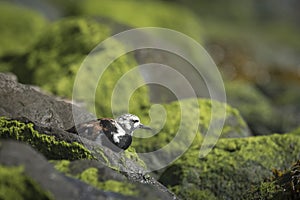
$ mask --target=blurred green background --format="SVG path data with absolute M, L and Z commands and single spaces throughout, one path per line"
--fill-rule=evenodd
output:
M 0 1 L 0 71 L 5 72 L 9 71 L 17 75 L 20 82 L 37 85 L 55 95 L 70 98 L 74 75 L 85 56 L 102 40 L 116 33 L 135 27 L 149 26 L 170 28 L 179 31 L 188 35 L 200 43 L 210 54 L 220 70 L 225 83 L 228 103 L 239 110 L 249 126 L 254 135 L 261 135 L 275 132 L 282 133 L 290 131 L 299 127 L 300 115 L 300 39 L 300 15 L 298 11 L 300 7 L 300 2 L 295 0 L 278 1 L 260 1 L 256 0 L 243 2 L 234 0 L 223 1 L 171 0 L 116 0 L 112 1 L 106 0 L 70 0 L 66 1 L 50 0 L 12 0 L 8 1 Z M 172 95 L 158 87 L 148 99 L 148 88 L 143 87 L 137 91 L 131 101 L 131 110 L 134 113 L 140 112 L 151 105 L 150 101 L 157 101 L 165 103 L 172 100 Z M 122 74 L 141 61 L 132 53 L 116 61 L 116 66 L 124 66 L 124 71 L 114 68 L 107 74 L 114 74 L 113 80 L 118 80 Z M 96 102 L 99 116 L 111 116 L 109 100 L 103 100 L 109 93 L 101 93 L 97 95 L 101 102 Z M 111 77 L 109 82 L 103 87 L 110 91 L 113 87 Z M 137 101 L 141 102 L 138 106 L 133 103 Z M 153 100 L 153 96 L 161 97 Z

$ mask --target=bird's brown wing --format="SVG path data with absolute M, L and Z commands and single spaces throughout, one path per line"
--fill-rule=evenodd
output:
M 105 134 L 106 135 L 108 136 L 111 135 L 112 132 L 117 133 L 118 131 L 114 120 L 109 118 L 103 118 L 99 120 L 99 124 L 102 128 L 102 130 Z
M 76 133 L 80 136 L 82 136 L 88 139 L 93 140 L 95 141 L 99 135 L 104 133 L 111 141 L 112 137 L 112 134 L 110 133 L 114 132 L 117 133 L 118 131 L 115 125 L 115 121 L 113 119 L 107 118 L 103 118 L 95 120 L 94 120 L 82 123 L 74 126 L 67 130 L 66 129 L 67 132 Z
M 97 119 L 99 120 L 94 120 L 87 122 L 82 123 L 74 126 L 67 130 L 65 131 L 75 133 L 90 140 L 94 140 L 94 142 L 99 135 L 99 134 L 103 133 L 103 128 L 100 124 L 101 119 Z

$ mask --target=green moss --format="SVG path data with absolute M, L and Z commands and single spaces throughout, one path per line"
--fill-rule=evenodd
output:
M 40 35 L 43 29 L 46 25 L 46 21 L 44 17 L 38 13 L 32 10 L 23 7 L 8 3 L 0 2 L 0 57 L 4 55 L 8 55 L 19 54 L 23 53 L 30 49 L 30 48 Z M 4 70 L 0 66 L 0 71 Z
M 178 101 L 162 105 L 166 112 L 166 116 L 167 116 L 165 124 L 161 127 L 164 119 L 161 119 L 162 111 L 158 109 L 151 112 L 151 126 L 156 130 L 160 130 L 158 134 L 148 138 L 140 138 L 136 137 L 133 142 L 133 145 L 137 152 L 150 152 L 159 149 L 172 141 L 181 125 L 185 137 L 178 140 L 178 144 L 174 144 L 172 151 L 173 151 L 177 148 L 181 148 L 186 146 L 187 140 L 201 141 L 203 135 L 205 135 L 210 125 L 211 119 L 212 103 L 216 112 L 213 120 L 218 121 L 222 120 L 223 113 L 218 114 L 218 112 L 226 111 L 226 118 L 221 137 L 242 137 L 249 136 L 247 126 L 237 110 L 223 103 L 221 103 L 207 99 L 188 99 L 186 100 Z M 150 121 L 148 117 L 141 116 L 141 121 L 144 122 Z M 181 110 L 180 106 L 183 106 L 185 116 L 181 117 Z M 195 112 L 200 112 L 199 119 L 196 119 L 194 115 Z M 199 127 L 192 126 L 199 120 Z M 217 134 L 217 130 L 212 130 L 212 134 Z M 136 130 L 137 134 L 140 132 Z
M 92 113 L 96 107 L 98 117 L 107 117 L 112 116 L 112 95 L 117 83 L 125 73 L 128 80 L 120 86 L 122 92 L 118 93 L 117 101 L 114 101 L 114 109 L 115 113 L 126 113 L 128 105 L 122 104 L 126 95 L 130 95 L 130 88 L 139 83 L 143 83 L 143 80 L 139 72 L 126 74 L 126 73 L 137 65 L 133 55 L 124 55 L 115 60 L 104 72 L 101 76 L 97 73 L 104 59 L 110 59 L 113 54 L 124 49 L 122 45 L 112 39 L 110 44 L 109 44 L 90 55 L 89 54 L 98 44 L 110 36 L 111 32 L 110 27 L 100 23 L 91 18 L 65 18 L 65 19 L 55 22 L 48 27 L 45 34 L 39 40 L 35 45 L 32 51 L 25 56 L 14 62 L 14 68 L 13 72 L 18 76 L 20 82 L 33 84 L 37 85 L 50 92 L 59 96 L 71 98 L 74 93 L 76 100 L 83 101 Z M 130 104 L 130 111 L 138 112 L 143 108 L 148 107 L 149 103 L 147 87 L 142 87 L 134 92 Z M 74 82 L 76 75 L 80 83 L 74 88 Z M 77 72 L 82 64 L 84 71 Z M 119 103 L 118 98 L 123 101 Z M 96 91 L 92 90 L 96 87 Z M 84 59 L 86 59 L 83 66 Z
M 77 178 L 97 188 L 108 191 L 120 193 L 125 195 L 136 196 L 138 195 L 138 192 L 133 184 L 128 183 L 114 180 L 109 180 L 102 182 L 99 181 L 98 176 L 100 176 L 102 175 L 98 173 L 98 169 L 94 168 L 88 168 L 80 174 L 77 175 Z
M 281 170 L 273 169 L 273 176 L 265 180 L 261 183 L 256 186 L 252 186 L 254 187 L 245 194 L 245 199 L 273 199 L 277 200 L 284 199 L 298 199 L 300 194 L 300 181 L 299 172 L 300 164 L 300 160 L 299 160 L 291 166 L 288 170 Z
M 24 170 L 22 166 L 16 167 L 11 167 L 0 165 L 0 199 L 29 199 L 27 200 L 36 199 L 44 199 L 42 200 L 50 199 L 54 199 L 50 192 L 46 191 L 43 190 L 38 184 L 25 174 L 24 175 Z
M 138 191 L 135 185 L 127 182 L 128 181 L 122 180 L 116 180 L 108 178 L 106 177 L 110 177 L 109 172 L 107 172 L 103 174 L 95 167 L 90 167 L 93 166 L 97 166 L 97 164 L 96 163 L 88 164 L 89 163 L 75 161 L 71 163 L 70 161 L 66 160 L 53 160 L 55 161 L 51 161 L 54 165 L 54 166 L 58 171 L 62 172 L 66 175 L 83 181 L 90 185 L 102 190 L 113 192 L 120 193 L 124 195 L 136 196 L 138 195 Z
M 124 153 L 125 157 L 126 157 L 131 160 L 137 162 L 139 165 L 140 166 L 146 169 L 146 165 L 143 160 L 141 160 L 137 154 L 135 149 L 133 147 L 129 147 L 128 149 L 124 151 Z
M 189 193 L 190 189 L 210 191 L 218 198 L 227 199 L 238 199 L 243 195 L 254 185 L 258 185 L 266 178 L 270 177 L 273 168 L 284 169 L 291 163 L 298 158 L 300 149 L 300 138 L 291 134 L 281 135 L 276 135 L 234 139 L 224 138 L 219 140 L 217 144 L 207 156 L 203 158 L 199 159 L 199 151 L 201 144 L 196 145 L 188 150 L 184 155 L 173 164 L 169 166 L 160 179 L 163 184 L 168 185 L 172 188 L 176 186 L 183 190 L 177 195 Z M 268 192 L 272 189 L 271 185 L 264 185 L 261 192 Z M 174 183 L 169 177 L 178 177 Z M 189 188 L 184 187 L 189 183 Z
M 180 196 L 182 199 L 193 200 L 199 199 L 199 200 L 203 199 L 208 200 L 217 200 L 217 199 L 211 191 L 207 190 L 199 190 L 195 188 L 191 188 L 187 189 L 189 187 L 187 183 L 187 185 L 183 187 L 185 187 L 185 189 L 182 189 L 182 188 L 178 186 L 170 187 L 171 191 L 172 191 Z
M 69 19 L 65 19 L 55 22 L 48 26 L 43 35 L 37 42 L 32 50 L 25 59 L 26 69 L 19 70 L 17 65 L 15 71 L 22 82 L 38 84 L 49 91 L 62 96 L 70 96 L 72 92 L 72 81 L 66 81 L 68 78 L 72 80 L 85 56 L 101 41 L 105 39 L 110 33 L 110 29 L 106 26 L 102 25 L 91 19 L 79 18 L 73 18 Z
M 68 174 L 70 173 L 69 164 L 70 166 L 70 161 L 68 160 L 61 160 L 57 161 L 54 160 L 50 161 L 53 165 L 54 164 L 55 169 L 59 171 L 65 173 L 63 174 Z
M 83 2 L 79 1 L 75 5 L 73 1 L 69 6 L 63 3 L 68 13 L 73 15 L 80 14 L 96 16 L 100 16 L 110 18 L 123 24 L 126 24 L 135 27 L 161 27 L 173 29 L 179 31 L 188 35 L 199 41 L 201 41 L 202 29 L 199 25 L 199 20 L 197 20 L 197 16 L 187 9 L 177 4 L 171 2 L 153 1 L 119 0 L 113 2 L 108 0 L 103 0 L 99 1 L 95 0 L 90 0 Z
M 128 183 L 121 182 L 113 180 L 110 180 L 103 182 L 100 187 L 101 188 L 103 188 L 103 190 L 111 191 L 119 193 L 126 195 L 132 196 L 136 196 L 138 195 L 138 191 L 135 187 L 135 185 Z
M 6 119 L 2 117 L 0 120 L 0 138 L 14 139 L 20 141 L 25 142 L 29 144 L 34 148 L 40 152 L 49 159 L 65 159 L 72 160 L 85 158 L 90 159 L 94 158 L 89 150 L 88 150 L 82 145 L 76 142 L 70 143 L 63 141 L 56 140 L 55 136 L 51 136 L 37 132 L 33 127 L 35 126 L 31 123 L 26 124 L 16 120 L 12 120 Z
M 99 155 L 100 155 L 103 161 L 107 166 L 111 166 L 111 164 L 109 160 L 103 152 L 102 149 L 98 148 L 95 152 Z
M 274 182 L 264 182 L 258 187 L 254 187 L 250 190 L 244 195 L 244 199 L 255 200 L 262 199 L 266 199 L 279 200 L 284 198 L 280 195 L 279 196 L 279 191 Z

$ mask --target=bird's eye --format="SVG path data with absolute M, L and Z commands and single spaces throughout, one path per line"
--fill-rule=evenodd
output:
M 140 121 L 138 120 L 132 120 L 132 122 L 136 123 Z

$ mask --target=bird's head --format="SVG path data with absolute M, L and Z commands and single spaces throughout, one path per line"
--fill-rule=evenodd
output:
M 124 114 L 116 118 L 116 120 L 121 127 L 127 132 L 133 133 L 132 132 L 135 130 L 139 128 L 143 129 L 152 130 L 150 127 L 146 126 L 141 123 L 139 118 L 137 116 L 130 114 Z

